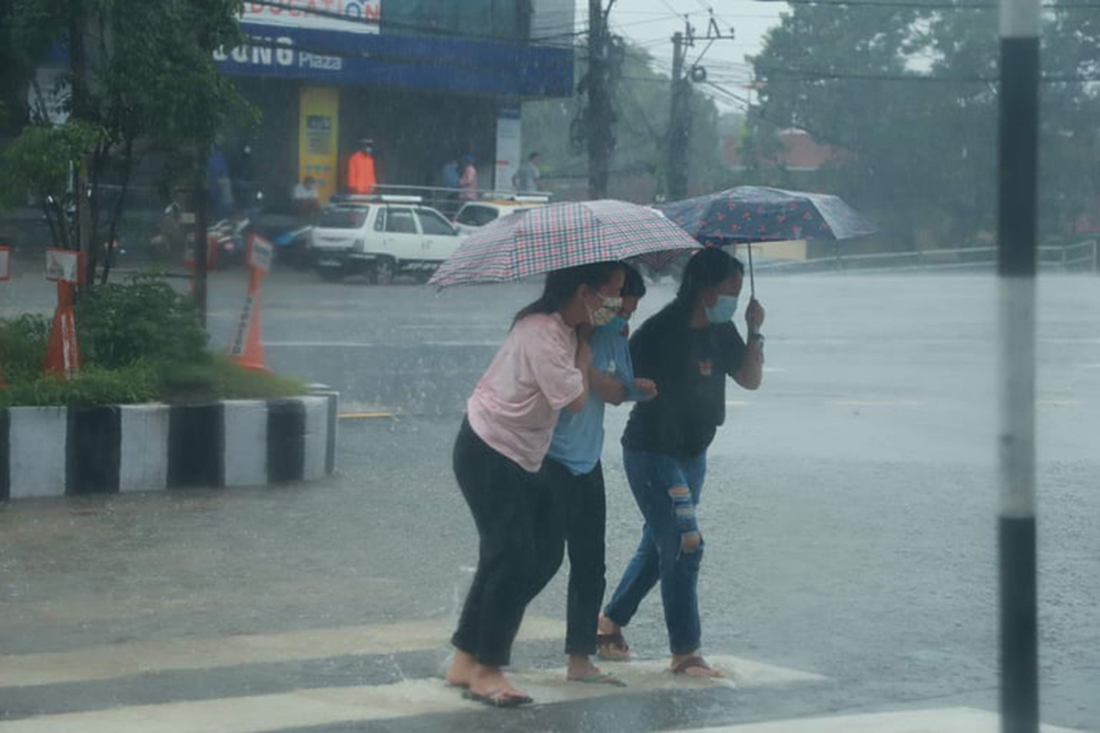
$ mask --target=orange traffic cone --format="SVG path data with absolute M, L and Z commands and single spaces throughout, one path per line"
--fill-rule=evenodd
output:
M 250 272 L 248 290 L 233 342 L 230 348 L 229 355 L 232 361 L 245 368 L 260 371 L 268 371 L 264 362 L 264 352 L 262 340 L 261 295 L 262 272 L 252 268 Z
M 58 281 L 58 303 L 50 335 L 43 367 L 45 372 L 68 378 L 76 374 L 80 366 L 80 357 L 73 308 L 75 289 L 74 285 L 68 282 Z

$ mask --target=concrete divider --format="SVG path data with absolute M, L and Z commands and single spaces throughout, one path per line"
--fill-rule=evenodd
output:
M 151 404 L 98 407 L 20 407 L 0 410 L 0 499 L 8 499 L 196 487 L 225 487 L 319 479 L 334 472 L 338 394 L 320 386 L 316 394 L 277 400 L 236 400 L 194 405 Z

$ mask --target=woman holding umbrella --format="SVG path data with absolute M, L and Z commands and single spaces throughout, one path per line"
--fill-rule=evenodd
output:
M 764 308 L 753 298 L 745 311 L 750 337 L 747 345 L 732 322 L 742 285 L 743 264 L 719 248 L 699 250 L 687 263 L 676 299 L 642 325 L 630 341 L 635 376 L 653 380 L 661 390 L 654 400 L 635 404 L 622 439 L 626 476 L 645 521 L 640 542 L 599 622 L 599 648 L 602 659 L 619 660 L 630 658 L 621 629 L 630 622 L 643 598 L 659 581 L 672 658 L 671 672 L 693 676 L 721 677 L 700 655 L 701 633 L 697 596 L 697 580 L 704 547 L 703 537 L 695 515 L 706 470 L 706 452 L 725 416 L 725 382 L 727 375 L 745 389 L 756 390 L 762 381 L 763 338 L 758 331 L 764 320 Z
M 578 331 L 606 323 L 619 311 L 625 270 L 617 262 L 602 262 L 554 270 L 547 275 L 542 296 L 516 314 L 511 331 L 467 402 L 467 414 L 454 445 L 453 461 L 456 478 L 474 518 L 480 538 L 478 565 L 453 640 L 456 655 L 445 677 L 450 684 L 465 688 L 467 697 L 495 707 L 511 707 L 531 702 L 531 698 L 511 685 L 503 673 L 527 604 L 539 593 L 561 565 L 564 547 L 564 519 L 560 500 L 540 472 L 561 410 L 580 412 L 588 398 L 591 347 Z

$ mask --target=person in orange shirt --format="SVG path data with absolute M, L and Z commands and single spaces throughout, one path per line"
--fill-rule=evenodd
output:
M 377 183 L 373 150 L 373 139 L 361 139 L 360 147 L 348 160 L 346 175 L 348 193 L 364 195 L 374 193 Z

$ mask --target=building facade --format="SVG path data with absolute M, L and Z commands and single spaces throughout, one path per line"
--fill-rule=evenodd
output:
M 241 23 L 250 44 L 215 55 L 220 68 L 260 110 L 263 122 L 257 130 L 228 135 L 227 147 L 251 146 L 254 180 L 273 204 L 285 200 L 294 184 L 312 175 L 325 198 L 342 188 L 344 164 L 363 138 L 373 138 L 380 183 L 403 186 L 439 186 L 443 165 L 468 154 L 475 157 L 481 188 L 506 189 L 525 151 L 520 140 L 519 109 L 524 100 L 570 96 L 573 84 L 574 0 L 246 0 Z M 232 161 L 235 150 L 224 151 Z

